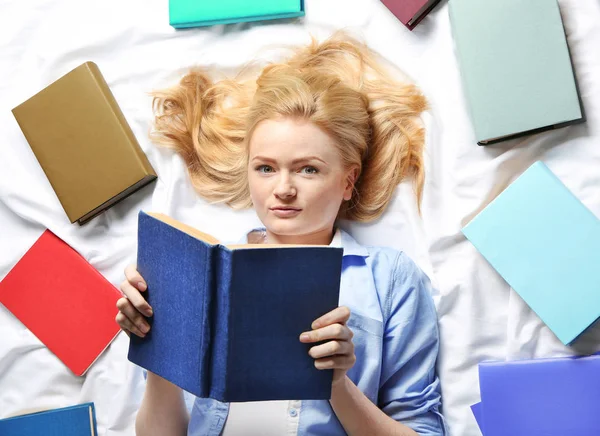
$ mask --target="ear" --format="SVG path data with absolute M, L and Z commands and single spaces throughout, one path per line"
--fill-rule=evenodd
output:
M 343 199 L 346 201 L 351 200 L 354 189 L 355 184 L 358 177 L 359 172 L 357 167 L 354 167 L 347 171 L 345 182 L 345 186 Z

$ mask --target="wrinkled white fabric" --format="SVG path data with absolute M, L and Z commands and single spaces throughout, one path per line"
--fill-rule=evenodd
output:
M 439 367 L 444 399 L 444 412 L 453 436 L 480 435 L 468 406 L 479 400 L 477 362 L 486 359 L 508 359 L 569 354 L 574 351 L 564 347 L 459 232 L 462 226 L 536 159 L 542 159 L 595 214 L 600 215 L 600 15 L 598 0 L 559 0 L 588 119 L 588 123 L 484 148 L 476 145 L 466 106 L 449 23 L 447 2 L 443 2 L 411 33 L 377 0 L 306 0 L 306 17 L 300 20 L 268 22 L 176 31 L 168 25 L 168 0 L 140 0 L 89 2 L 73 0 L 0 0 L 0 266 L 1 279 L 46 227 L 70 244 L 116 286 L 123 280 L 123 268 L 136 260 L 137 211 L 141 209 L 163 212 L 225 240 L 239 238 L 244 230 L 260 224 L 252 211 L 235 212 L 223 206 L 212 206 L 197 197 L 190 186 L 180 157 L 152 145 L 147 136 L 151 118 L 150 90 L 175 83 L 188 66 L 200 64 L 231 70 L 263 52 L 265 47 L 307 42 L 310 32 L 321 39 L 340 27 L 356 33 L 418 83 L 430 101 L 430 111 L 423 117 L 427 130 L 427 183 L 421 220 L 416 210 L 410 185 L 401 185 L 386 214 L 376 223 L 344 225 L 360 242 L 403 249 L 433 278 L 442 337 Z M 159 175 L 159 179 L 83 227 L 71 225 L 9 110 L 81 63 L 91 60 L 98 64 L 141 145 Z M 128 338 L 122 333 L 83 378 L 76 377 L 2 306 L 0 306 L 0 418 L 28 409 L 58 407 L 94 400 L 100 436 L 133 436 L 135 415 L 145 386 L 140 371 L 126 360 Z M 600 336 L 594 328 L 576 343 L 576 352 L 592 351 Z

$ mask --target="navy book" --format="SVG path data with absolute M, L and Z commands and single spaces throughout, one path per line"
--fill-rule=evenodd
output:
M 131 334 L 128 358 L 134 363 L 164 378 L 198 397 L 210 398 L 223 402 L 330 399 L 333 370 L 317 370 L 308 351 L 314 344 L 301 343 L 298 338 L 302 332 L 311 330 L 312 321 L 338 307 L 343 249 L 327 246 L 259 245 L 222 245 L 215 238 L 162 214 L 139 212 L 137 269 L 146 281 L 148 288 L 144 295 L 153 309 L 153 316 L 148 319 L 151 329 L 144 339 Z
M 597 410 L 600 399 L 600 355 L 593 356 L 538 359 L 507 362 L 486 362 L 479 365 L 480 388 L 482 402 L 471 407 L 484 436 L 530 436 L 535 435 L 554 436 L 577 435 L 600 435 L 600 415 Z
M 0 420 L 0 435 L 5 436 L 96 436 L 97 432 L 94 404 L 92 402 L 79 405 L 17 416 Z

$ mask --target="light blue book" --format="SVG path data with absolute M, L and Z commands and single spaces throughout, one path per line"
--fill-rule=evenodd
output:
M 600 316 L 600 222 L 542 162 L 536 162 L 470 222 L 462 231 L 465 235 L 497 271 L 537 314 L 564 344 L 570 344 Z
M 57 409 L 50 410 L 13 417 L 0 420 L 0 436 L 7 436 L 97 436 L 95 411 L 93 402 Z
M 586 119 L 581 105 L 575 77 L 557 0 L 450 0 L 449 5 L 450 21 L 466 97 L 470 110 L 476 138 L 480 145 L 486 145 L 501 141 L 582 122 Z
M 184 28 L 206 26 L 264 20 L 290 18 L 304 16 L 304 0 L 169 0 L 169 11 L 170 25 L 175 28 Z

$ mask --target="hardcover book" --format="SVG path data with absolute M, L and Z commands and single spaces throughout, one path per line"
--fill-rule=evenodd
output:
M 86 62 L 60 78 L 32 97 L 12 110 L 21 129 L 71 222 L 85 223 L 124 198 L 156 179 L 156 174 L 137 141 L 99 69 L 94 62 Z
M 586 329 L 600 317 L 600 250 L 600 220 L 541 162 L 537 162 L 528 169 L 469 223 L 463 230 L 464 234 L 507 282 L 539 316 L 564 344 L 570 344 Z
M 585 121 L 584 113 L 557 0 L 451 0 L 449 4 L 451 24 L 465 93 L 478 144 L 485 145 L 547 130 L 558 128 Z
M 338 307 L 342 259 L 342 248 L 326 246 L 258 245 L 222 245 L 214 238 L 162 214 L 140 212 L 138 235 L 138 270 L 147 283 L 147 290 L 144 295 L 153 309 L 150 332 L 142 339 L 131 334 L 129 360 L 159 375 L 198 397 L 207 397 L 226 402 L 235 402 L 294 399 L 330 399 L 333 370 L 317 370 L 308 351 L 314 344 L 301 343 L 298 338 L 302 332 L 311 330 L 312 321 Z
M 121 296 L 120 292 L 76 251 L 50 231 L 46 230 L 10 271 L 0 283 L 0 302 L 14 315 L 52 352 L 75 374 L 82 376 L 116 336 L 120 330 L 115 320 L 117 313 L 116 302 Z
M 479 365 L 481 397 L 482 401 L 474 409 L 484 436 L 525 436 L 538 435 L 553 436 L 576 435 L 595 435 L 600 427 L 600 416 L 597 412 L 597 405 L 600 400 L 600 356 L 596 356 L 525 360 L 508 362 L 486 362 Z
M 441 0 L 381 0 L 384 5 L 410 30 L 412 31 L 439 2 Z
M 85 403 L 79 405 L 57 409 L 49 410 L 2 419 L 0 421 L 0 435 L 5 436 L 37 436 L 41 435 L 48 436 L 97 436 L 95 409 L 93 403 Z
M 175 28 L 183 28 L 215 25 L 264 20 L 291 18 L 304 16 L 304 0 L 255 0 L 251 1 L 240 0 L 201 1 L 187 0 L 169 0 L 169 11 L 170 25 Z

